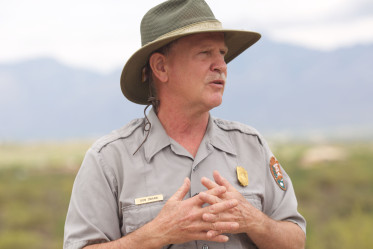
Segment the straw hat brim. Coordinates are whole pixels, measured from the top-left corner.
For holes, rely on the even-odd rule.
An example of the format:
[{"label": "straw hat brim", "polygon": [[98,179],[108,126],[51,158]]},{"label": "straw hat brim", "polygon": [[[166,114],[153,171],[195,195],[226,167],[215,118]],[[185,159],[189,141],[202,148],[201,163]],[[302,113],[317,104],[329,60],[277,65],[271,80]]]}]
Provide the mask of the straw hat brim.
[{"label": "straw hat brim", "polygon": [[156,40],[145,45],[133,54],[126,63],[122,71],[120,83],[122,92],[127,99],[135,103],[144,105],[148,104],[149,84],[141,82],[143,68],[147,63],[151,53],[173,41],[185,36],[193,34],[217,32],[225,34],[225,43],[228,48],[228,52],[225,57],[226,63],[228,63],[260,39],[261,35],[258,33],[250,31],[238,30],[220,29],[218,30],[215,29],[211,30],[203,30],[184,33],[176,34]]}]

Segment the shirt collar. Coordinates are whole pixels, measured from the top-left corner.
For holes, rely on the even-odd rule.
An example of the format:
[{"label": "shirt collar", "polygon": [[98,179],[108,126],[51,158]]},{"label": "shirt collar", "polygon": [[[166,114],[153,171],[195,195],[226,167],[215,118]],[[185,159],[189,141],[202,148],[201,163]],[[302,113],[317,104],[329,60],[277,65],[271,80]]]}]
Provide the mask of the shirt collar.
[{"label": "shirt collar", "polygon": [[217,124],[218,121],[213,117],[210,115],[209,121],[205,136],[207,136],[211,145],[216,148],[222,151],[226,152],[230,154],[237,155],[236,149],[230,138],[229,133],[221,129]]},{"label": "shirt collar", "polygon": [[[145,159],[149,162],[155,154],[156,154],[164,148],[171,145],[171,140],[164,129],[157,116],[154,110],[152,108],[147,116],[151,124],[151,127],[149,135],[144,145]],[[224,131],[217,126],[216,122],[219,122],[210,115],[208,124],[205,135],[203,140],[209,143],[214,147],[222,151],[223,151],[237,156],[236,149],[232,143],[230,138],[228,132]]]},{"label": "shirt collar", "polygon": [[170,145],[170,139],[159,120],[153,108],[152,108],[147,116],[149,121],[151,124],[151,129],[150,129],[148,138],[144,145],[145,157],[145,159],[149,162],[154,155],[164,148]]}]

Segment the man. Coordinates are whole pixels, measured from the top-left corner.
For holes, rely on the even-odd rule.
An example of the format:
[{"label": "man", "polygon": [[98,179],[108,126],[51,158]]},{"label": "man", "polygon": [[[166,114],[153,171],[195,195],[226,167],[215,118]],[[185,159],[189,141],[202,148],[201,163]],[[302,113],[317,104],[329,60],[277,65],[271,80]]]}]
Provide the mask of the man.
[{"label": "man", "polygon": [[153,108],[145,118],[134,120],[124,127],[97,141],[87,153],[75,182],[66,221],[64,249],[79,248],[178,248],[235,248],[304,248],[305,238],[305,220],[297,211],[297,203],[290,180],[270,151],[265,141],[255,130],[245,125],[213,118],[208,114],[211,109],[221,104],[226,81],[227,63],[261,38],[258,33],[223,29],[204,0],[170,0],[151,9],[144,17],[141,25],[142,47],[127,62],[122,72],[121,83],[122,92],[131,101],[141,104],[153,104]]}]

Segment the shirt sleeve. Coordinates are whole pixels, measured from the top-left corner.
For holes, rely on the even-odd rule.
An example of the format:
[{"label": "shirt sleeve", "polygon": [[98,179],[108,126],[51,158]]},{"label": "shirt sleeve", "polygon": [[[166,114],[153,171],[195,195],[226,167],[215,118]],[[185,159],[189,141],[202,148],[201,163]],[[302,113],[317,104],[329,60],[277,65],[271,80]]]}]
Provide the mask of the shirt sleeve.
[{"label": "shirt sleeve", "polygon": [[79,249],[88,245],[106,242],[117,239],[121,237],[117,198],[116,183],[114,175],[104,162],[101,156],[97,151],[90,149],[87,153],[84,159],[81,167],[77,175],[74,183],[70,202],[65,223],[64,241],[63,249]]},{"label": "shirt sleeve", "polygon": [[264,213],[268,215],[271,219],[282,221],[290,221],[298,225],[303,231],[306,235],[306,222],[303,216],[297,211],[298,205],[296,197],[292,183],[290,178],[280,164],[278,163],[283,178],[283,182],[284,186],[277,182],[275,178],[271,172],[272,168],[271,163],[271,158],[275,158],[273,154],[264,140],[262,140],[263,144],[267,170],[266,171],[266,180],[265,191],[266,197],[264,201]]}]

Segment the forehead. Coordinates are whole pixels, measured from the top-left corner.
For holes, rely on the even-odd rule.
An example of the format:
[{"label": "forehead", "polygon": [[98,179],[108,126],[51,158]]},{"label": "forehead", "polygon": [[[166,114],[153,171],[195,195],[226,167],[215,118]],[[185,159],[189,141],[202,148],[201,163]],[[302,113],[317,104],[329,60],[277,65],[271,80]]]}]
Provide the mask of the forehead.
[{"label": "forehead", "polygon": [[176,44],[175,42],[176,47],[184,47],[185,49],[185,46],[194,47],[204,46],[217,45],[226,48],[225,42],[224,33],[218,32],[220,33],[208,33],[194,34],[183,37],[177,40]]}]

